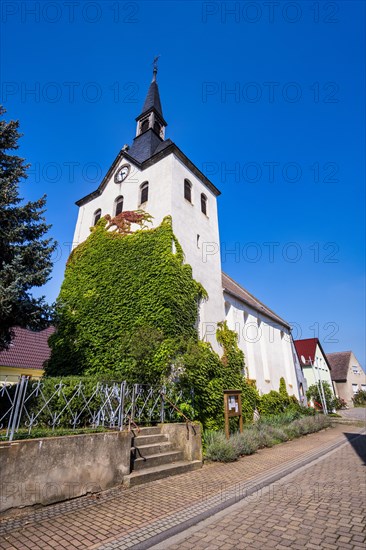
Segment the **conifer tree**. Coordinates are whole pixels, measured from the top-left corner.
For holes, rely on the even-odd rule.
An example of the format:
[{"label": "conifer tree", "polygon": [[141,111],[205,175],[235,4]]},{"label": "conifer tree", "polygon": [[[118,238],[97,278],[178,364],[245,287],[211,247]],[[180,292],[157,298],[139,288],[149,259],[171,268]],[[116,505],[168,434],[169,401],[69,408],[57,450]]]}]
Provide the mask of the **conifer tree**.
[{"label": "conifer tree", "polygon": [[[12,327],[19,326],[24,328],[41,329],[49,325],[50,317],[50,309],[45,302],[44,297],[34,298],[31,293],[31,288],[43,286],[49,278],[52,266],[51,257],[56,245],[52,238],[44,238],[50,227],[45,222],[44,216],[46,200],[45,196],[33,202],[23,203],[19,195],[19,183],[27,177],[26,171],[29,165],[25,165],[25,160],[13,153],[19,147],[18,140],[22,135],[18,132],[19,121],[12,121],[7,122],[1,117],[0,122],[0,350],[8,347],[12,338]],[[0,116],[4,115],[5,109],[0,105]]]}]

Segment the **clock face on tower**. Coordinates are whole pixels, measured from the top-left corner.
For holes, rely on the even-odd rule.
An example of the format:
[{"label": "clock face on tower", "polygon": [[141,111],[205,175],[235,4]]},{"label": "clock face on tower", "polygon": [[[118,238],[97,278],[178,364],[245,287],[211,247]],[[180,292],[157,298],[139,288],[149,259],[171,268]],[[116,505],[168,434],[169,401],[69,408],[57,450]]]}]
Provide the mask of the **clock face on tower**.
[{"label": "clock face on tower", "polygon": [[128,165],[126,164],[119,168],[116,173],[114,179],[115,183],[120,183],[124,181],[127,177],[130,171],[130,165]]}]

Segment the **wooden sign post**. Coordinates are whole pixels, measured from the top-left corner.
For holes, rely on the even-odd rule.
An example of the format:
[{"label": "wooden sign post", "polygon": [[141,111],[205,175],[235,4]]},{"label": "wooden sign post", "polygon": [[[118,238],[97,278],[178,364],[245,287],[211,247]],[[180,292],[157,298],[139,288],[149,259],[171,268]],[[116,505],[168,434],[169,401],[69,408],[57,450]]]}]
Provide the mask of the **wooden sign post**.
[{"label": "wooden sign post", "polygon": [[239,417],[239,429],[241,434],[243,431],[242,407],[241,396],[241,390],[224,390],[224,402],[225,424],[225,431],[226,437],[228,440],[230,435],[229,422],[230,417]]}]

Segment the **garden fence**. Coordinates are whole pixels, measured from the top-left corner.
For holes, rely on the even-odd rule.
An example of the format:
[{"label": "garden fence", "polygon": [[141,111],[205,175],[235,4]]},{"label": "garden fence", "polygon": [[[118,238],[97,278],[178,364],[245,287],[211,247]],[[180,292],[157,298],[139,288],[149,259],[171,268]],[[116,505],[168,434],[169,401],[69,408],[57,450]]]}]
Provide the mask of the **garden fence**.
[{"label": "garden fence", "polygon": [[36,428],[66,428],[74,430],[81,428],[97,428],[101,427],[121,430],[130,425],[153,425],[158,423],[183,421],[178,409],[181,404],[188,401],[192,406],[193,392],[186,393],[174,386],[159,386],[135,384],[129,385],[125,382],[92,382],[77,380],[64,382],[62,379],[57,382],[44,379],[35,380],[22,375],[15,385],[4,380],[0,389],[0,438],[11,441],[19,430],[26,430],[29,434]]}]

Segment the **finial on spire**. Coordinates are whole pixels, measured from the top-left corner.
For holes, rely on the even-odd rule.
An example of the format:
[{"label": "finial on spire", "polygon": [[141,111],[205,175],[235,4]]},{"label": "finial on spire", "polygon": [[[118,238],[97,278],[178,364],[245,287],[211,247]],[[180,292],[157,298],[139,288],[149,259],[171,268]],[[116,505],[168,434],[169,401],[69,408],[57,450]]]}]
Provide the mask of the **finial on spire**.
[{"label": "finial on spire", "polygon": [[158,70],[158,60],[160,56],[160,54],[154,58],[153,63],[153,82],[156,81],[156,77]]}]

